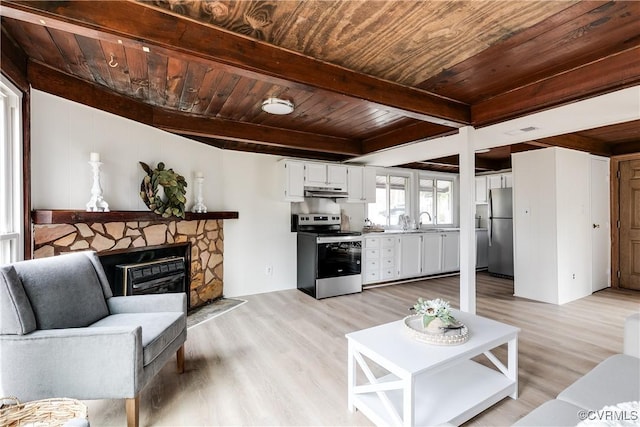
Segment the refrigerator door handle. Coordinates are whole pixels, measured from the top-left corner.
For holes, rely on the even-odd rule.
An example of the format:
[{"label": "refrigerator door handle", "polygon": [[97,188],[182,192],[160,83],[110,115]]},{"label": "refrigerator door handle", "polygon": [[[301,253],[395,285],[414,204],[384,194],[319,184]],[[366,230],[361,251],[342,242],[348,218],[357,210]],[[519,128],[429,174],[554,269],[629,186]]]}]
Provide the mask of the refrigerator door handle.
[{"label": "refrigerator door handle", "polygon": [[488,242],[489,246],[492,246],[492,224],[493,220],[492,211],[492,193],[490,189],[489,191],[488,206],[488,219],[489,217],[488,226]]}]

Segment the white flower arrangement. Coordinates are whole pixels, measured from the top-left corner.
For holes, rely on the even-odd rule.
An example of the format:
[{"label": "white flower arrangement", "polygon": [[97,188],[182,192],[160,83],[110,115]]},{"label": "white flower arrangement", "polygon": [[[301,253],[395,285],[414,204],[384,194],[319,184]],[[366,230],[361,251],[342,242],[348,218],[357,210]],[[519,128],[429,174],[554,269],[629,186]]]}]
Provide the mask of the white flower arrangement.
[{"label": "white flower arrangement", "polygon": [[456,319],[451,314],[451,308],[449,302],[443,300],[439,298],[432,300],[424,300],[423,298],[419,298],[413,308],[417,314],[422,315],[423,327],[427,328],[430,323],[436,318],[440,320],[445,327],[456,323]]}]

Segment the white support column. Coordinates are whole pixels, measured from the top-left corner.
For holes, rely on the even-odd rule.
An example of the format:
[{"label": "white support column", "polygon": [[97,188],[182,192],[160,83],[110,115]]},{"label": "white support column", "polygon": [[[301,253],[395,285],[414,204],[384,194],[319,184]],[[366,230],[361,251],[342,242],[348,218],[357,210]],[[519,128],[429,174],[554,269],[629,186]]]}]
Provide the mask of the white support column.
[{"label": "white support column", "polygon": [[474,138],[475,128],[467,126],[459,129],[459,170],[460,196],[459,200],[460,212],[460,310],[476,314],[476,247],[475,212],[475,149]]}]

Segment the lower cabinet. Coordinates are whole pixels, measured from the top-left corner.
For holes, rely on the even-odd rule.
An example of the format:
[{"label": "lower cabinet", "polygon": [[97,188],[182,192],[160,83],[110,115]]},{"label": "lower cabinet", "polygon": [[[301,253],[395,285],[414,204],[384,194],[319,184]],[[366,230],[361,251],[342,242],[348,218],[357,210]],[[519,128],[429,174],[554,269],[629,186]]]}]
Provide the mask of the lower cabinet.
[{"label": "lower cabinet", "polygon": [[402,278],[416,277],[422,274],[421,268],[422,238],[422,234],[417,233],[413,234],[400,235],[399,239],[400,243],[400,260],[399,277]]},{"label": "lower cabinet", "polygon": [[431,275],[459,271],[459,231],[413,233],[364,236],[363,241],[363,284],[369,284]]},{"label": "lower cabinet", "polygon": [[457,231],[452,231],[441,234],[442,242],[442,257],[441,272],[450,272],[459,271],[460,267],[459,252],[459,241],[460,233]]},{"label": "lower cabinet", "polygon": [[488,251],[489,247],[488,242],[488,234],[487,230],[476,230],[476,268],[488,268]]},{"label": "lower cabinet", "polygon": [[380,282],[394,280],[398,277],[396,262],[397,254],[397,241],[396,237],[392,235],[386,236],[374,235],[376,236],[366,236],[363,240],[363,257],[362,261],[363,269],[362,276],[363,284],[367,284]]},{"label": "lower cabinet", "polygon": [[421,236],[423,237],[422,246],[422,274],[427,275],[436,274],[441,272],[442,258],[442,241],[440,233],[425,233]]}]

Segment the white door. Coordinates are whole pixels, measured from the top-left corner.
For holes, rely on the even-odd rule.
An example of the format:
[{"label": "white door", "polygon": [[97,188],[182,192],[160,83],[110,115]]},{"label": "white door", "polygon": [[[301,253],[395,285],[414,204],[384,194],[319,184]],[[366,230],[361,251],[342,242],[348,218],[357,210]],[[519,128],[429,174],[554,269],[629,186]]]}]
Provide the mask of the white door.
[{"label": "white door", "polygon": [[316,186],[325,186],[327,182],[327,168],[325,164],[317,163],[305,163],[305,176],[307,185]]},{"label": "white door", "polygon": [[592,291],[597,291],[610,286],[610,205],[609,160],[604,158],[591,157],[591,200],[590,207],[591,211],[592,243]]}]

